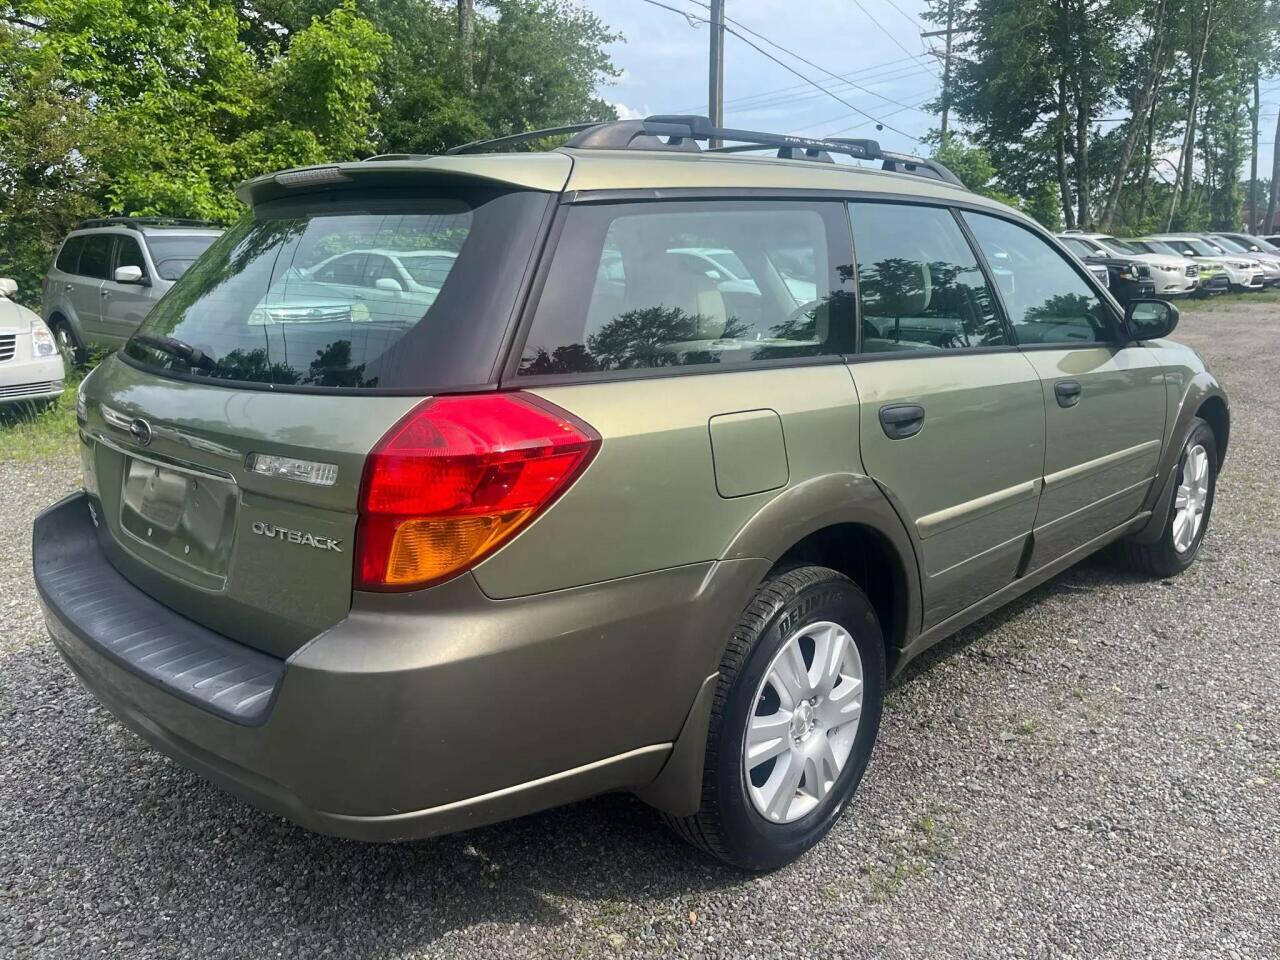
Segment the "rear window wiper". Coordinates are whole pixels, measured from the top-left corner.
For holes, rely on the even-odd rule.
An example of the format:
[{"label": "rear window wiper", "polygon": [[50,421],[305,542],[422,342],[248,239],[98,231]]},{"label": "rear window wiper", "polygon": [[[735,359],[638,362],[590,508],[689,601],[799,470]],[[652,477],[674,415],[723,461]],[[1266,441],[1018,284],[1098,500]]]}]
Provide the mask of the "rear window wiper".
[{"label": "rear window wiper", "polygon": [[215,360],[196,347],[176,338],[139,333],[134,335],[133,340],[137,342],[178,358],[184,361],[191,367],[208,370],[213,370],[216,366]]}]

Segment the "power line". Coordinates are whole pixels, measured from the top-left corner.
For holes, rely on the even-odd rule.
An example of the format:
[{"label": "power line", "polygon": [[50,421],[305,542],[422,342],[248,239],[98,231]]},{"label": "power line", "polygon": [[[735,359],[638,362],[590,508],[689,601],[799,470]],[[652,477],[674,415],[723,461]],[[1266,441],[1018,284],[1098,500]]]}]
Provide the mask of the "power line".
[{"label": "power line", "polygon": [[[759,33],[741,22],[726,16],[725,20],[773,47],[837,80],[846,83],[861,91],[876,97],[896,106],[907,106],[898,101],[868,89],[835,73]],[[701,6],[709,6],[700,0],[689,0]]]},{"label": "power line", "polygon": [[905,53],[909,56],[919,59],[919,54],[914,54],[909,50],[886,28],[873,16],[859,0],[851,0],[854,4],[873,24],[878,29]]},{"label": "power line", "polygon": [[[823,95],[812,91],[802,94],[795,92],[808,89],[807,84],[799,84],[790,87],[769,90],[727,101],[725,105],[731,105],[738,111],[749,109],[761,109],[784,103],[790,104],[815,99]],[[927,73],[932,79],[933,73],[917,68],[911,70],[909,64],[907,68],[901,67],[858,78],[863,83],[878,83],[905,79]],[[833,84],[829,87],[840,92],[850,87],[850,81],[844,80]],[[697,105],[682,112],[698,109],[702,106]]]},{"label": "power line", "polygon": [[914,25],[922,31],[924,30],[923,24],[913,16],[904,11],[894,0],[886,0],[895,10],[910,21]]},{"label": "power line", "polygon": [[[771,54],[745,36],[726,24],[723,29],[765,57],[805,82],[878,125],[918,143],[919,139],[904,131],[885,123],[821,85]],[[705,18],[697,16],[655,0],[642,0],[652,5],[664,9],[691,20],[695,19],[705,23],[711,23]]]}]

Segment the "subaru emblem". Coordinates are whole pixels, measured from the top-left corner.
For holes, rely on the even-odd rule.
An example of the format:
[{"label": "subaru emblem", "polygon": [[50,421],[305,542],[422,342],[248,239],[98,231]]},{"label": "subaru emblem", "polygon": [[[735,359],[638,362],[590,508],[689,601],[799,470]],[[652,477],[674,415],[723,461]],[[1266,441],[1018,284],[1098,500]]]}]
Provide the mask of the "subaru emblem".
[{"label": "subaru emblem", "polygon": [[141,446],[146,446],[150,444],[152,439],[152,430],[150,424],[144,419],[140,418],[136,418],[130,424],[129,431],[134,440]]}]

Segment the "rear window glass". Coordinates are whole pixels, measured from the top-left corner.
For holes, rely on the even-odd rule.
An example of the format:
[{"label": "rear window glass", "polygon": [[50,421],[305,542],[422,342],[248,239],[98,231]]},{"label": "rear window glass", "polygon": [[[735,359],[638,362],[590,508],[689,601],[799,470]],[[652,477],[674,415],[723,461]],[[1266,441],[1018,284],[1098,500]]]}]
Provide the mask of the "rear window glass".
[{"label": "rear window glass", "polygon": [[560,239],[521,359],[519,375],[559,375],[782,359],[842,353],[852,349],[852,299],[841,289],[851,275],[847,225],[841,226],[843,207],[837,203],[707,201],[582,205],[572,209]]},{"label": "rear window glass", "polygon": [[158,275],[165,280],[177,280],[212,243],[217,237],[213,235],[180,236],[157,234],[151,234],[146,238]]},{"label": "rear window glass", "polygon": [[436,196],[334,193],[325,198],[265,204],[223,234],[159,302],[126,348],[126,355],[146,366],[214,379],[290,386],[423,391],[490,382],[547,201],[545,194],[488,190]]}]

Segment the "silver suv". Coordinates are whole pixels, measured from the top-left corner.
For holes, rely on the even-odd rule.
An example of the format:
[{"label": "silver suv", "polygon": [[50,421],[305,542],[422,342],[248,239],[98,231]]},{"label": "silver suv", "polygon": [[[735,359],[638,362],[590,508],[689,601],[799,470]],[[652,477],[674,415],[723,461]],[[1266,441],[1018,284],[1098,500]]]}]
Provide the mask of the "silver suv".
[{"label": "silver suv", "polygon": [[126,343],[152,306],[221,233],[221,228],[205,221],[152,218],[116,217],[84,221],[65,238],[44,281],[41,314],[54,334],[65,357],[83,362],[88,347],[116,348]]}]

